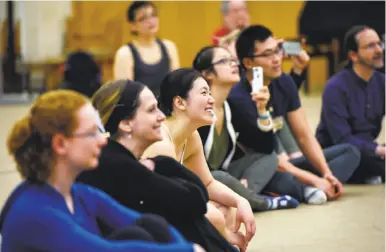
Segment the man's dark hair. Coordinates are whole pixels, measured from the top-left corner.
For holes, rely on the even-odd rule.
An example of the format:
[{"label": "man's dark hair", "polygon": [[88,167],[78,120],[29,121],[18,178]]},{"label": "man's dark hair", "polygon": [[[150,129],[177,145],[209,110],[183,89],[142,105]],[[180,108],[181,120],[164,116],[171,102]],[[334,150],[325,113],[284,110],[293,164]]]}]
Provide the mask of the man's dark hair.
[{"label": "man's dark hair", "polygon": [[357,39],[357,34],[367,29],[372,29],[367,26],[363,25],[357,25],[352,27],[346,32],[344,39],[344,49],[347,56],[350,51],[358,52],[358,45],[359,41]]},{"label": "man's dark hair", "polygon": [[272,36],[272,32],[267,27],[260,25],[252,25],[247,28],[241,32],[236,42],[236,50],[239,61],[240,59],[241,65],[244,69],[243,59],[246,58],[253,56],[255,49],[255,43],[258,42],[263,42],[268,38]]},{"label": "man's dark hair", "polygon": [[151,6],[154,8],[155,8],[154,4],[152,2],[148,1],[133,1],[131,5],[129,7],[127,11],[127,21],[131,23],[135,21],[136,14],[137,10],[141,9],[142,8],[147,6]]}]

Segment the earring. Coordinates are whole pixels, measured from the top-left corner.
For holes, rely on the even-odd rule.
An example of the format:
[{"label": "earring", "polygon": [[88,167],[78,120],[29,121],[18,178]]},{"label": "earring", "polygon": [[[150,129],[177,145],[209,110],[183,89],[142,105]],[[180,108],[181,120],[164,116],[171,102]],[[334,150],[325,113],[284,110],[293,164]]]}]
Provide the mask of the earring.
[{"label": "earring", "polygon": [[131,139],[132,137],[132,135],[130,131],[128,134],[128,138]]}]

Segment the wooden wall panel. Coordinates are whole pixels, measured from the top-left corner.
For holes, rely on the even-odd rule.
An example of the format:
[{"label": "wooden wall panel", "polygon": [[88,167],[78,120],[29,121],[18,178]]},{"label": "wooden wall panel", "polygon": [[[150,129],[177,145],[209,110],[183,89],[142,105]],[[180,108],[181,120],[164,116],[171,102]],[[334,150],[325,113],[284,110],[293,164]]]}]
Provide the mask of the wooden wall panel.
[{"label": "wooden wall panel", "polygon": [[[160,26],[159,37],[169,39],[175,42],[179,51],[181,66],[186,67],[191,66],[193,58],[200,48],[210,43],[211,32],[222,24],[222,19],[220,9],[221,1],[156,1],[153,3],[157,6],[160,19]],[[72,18],[68,21],[67,50],[73,50],[79,48],[95,51],[111,51],[112,58],[117,48],[131,39],[129,26],[126,20],[126,11],[131,1],[104,2],[74,1]],[[297,28],[298,16],[303,6],[303,1],[290,2],[284,1],[249,1],[247,5],[251,16],[251,24],[264,24],[274,31],[276,36],[291,38],[297,37]],[[320,75],[326,71],[312,72],[311,81],[324,79]],[[285,62],[284,67],[287,72],[291,66],[291,63]],[[106,78],[111,78],[111,70],[107,74]],[[108,70],[112,63],[104,68]]]}]

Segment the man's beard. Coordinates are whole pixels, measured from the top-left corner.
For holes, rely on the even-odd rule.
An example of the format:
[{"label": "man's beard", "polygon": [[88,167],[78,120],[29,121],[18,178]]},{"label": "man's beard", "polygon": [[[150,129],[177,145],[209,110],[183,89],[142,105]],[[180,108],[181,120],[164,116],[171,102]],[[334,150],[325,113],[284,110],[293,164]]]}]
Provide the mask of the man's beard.
[{"label": "man's beard", "polygon": [[[383,61],[382,64],[377,65],[375,62],[375,61],[379,59],[374,59],[374,58],[370,60],[367,60],[358,55],[358,59],[360,64],[364,66],[373,70],[376,70],[381,68],[384,67]],[[383,60],[382,54],[381,56],[382,60]]]}]

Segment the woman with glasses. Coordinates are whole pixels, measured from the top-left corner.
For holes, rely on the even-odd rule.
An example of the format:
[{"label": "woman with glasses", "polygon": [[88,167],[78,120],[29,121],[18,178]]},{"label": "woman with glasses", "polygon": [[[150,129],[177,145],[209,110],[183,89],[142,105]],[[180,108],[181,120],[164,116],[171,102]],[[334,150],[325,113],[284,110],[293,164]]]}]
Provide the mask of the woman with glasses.
[{"label": "woman with glasses", "polygon": [[[1,251],[7,252],[16,251],[43,251],[62,252],[73,251],[77,252],[116,251],[193,251],[193,244],[186,242],[182,236],[161,217],[152,215],[141,215],[136,212],[122,206],[101,191],[91,187],[74,183],[76,176],[82,171],[95,169],[98,164],[98,158],[102,148],[106,143],[106,139],[100,132],[98,128],[98,115],[92,105],[86,97],[75,92],[61,90],[46,93],[39,97],[26,116],[15,123],[7,141],[7,147],[17,164],[17,168],[24,180],[14,191],[8,199],[2,211],[0,221],[0,229],[3,239]],[[97,221],[101,221],[110,227],[114,231],[108,238],[103,238],[98,227]]]},{"label": "woman with glasses", "polygon": [[127,18],[131,28],[132,34],[135,37],[133,41],[119,48],[115,55],[114,68],[114,80],[125,79],[139,81],[147,85],[157,96],[159,92],[159,84],[167,73],[172,70],[179,68],[179,58],[177,49],[174,43],[168,40],[161,40],[156,37],[159,29],[159,21],[156,8],[152,2],[146,1],[134,1],[129,7],[127,13]]},{"label": "woman with glasses", "polygon": [[[123,205],[140,212],[157,214],[162,216],[182,233],[187,240],[199,244],[208,251],[234,251],[233,247],[224,239],[205,217],[207,209],[208,194],[205,187],[200,180],[194,173],[190,172],[173,159],[169,157],[156,157],[152,159],[139,161],[145,149],[155,142],[162,140],[162,125],[165,119],[164,114],[158,109],[156,97],[144,84],[135,81],[121,80],[103,86],[92,98],[93,104],[100,114],[104,127],[110,136],[107,145],[103,148],[97,169],[82,173],[77,180],[103,190]],[[103,226],[106,234],[110,233],[109,229]]]},{"label": "woman with glasses", "polygon": [[262,211],[289,208],[294,208],[298,206],[298,201],[288,196],[279,197],[275,198],[271,197],[258,195],[264,188],[276,171],[278,161],[277,160],[276,154],[272,154],[272,150],[266,148],[267,145],[261,144],[261,153],[250,151],[242,152],[237,145],[237,135],[232,124],[232,119],[231,110],[226,99],[232,87],[240,80],[237,61],[226,48],[210,46],[201,49],[194,59],[193,66],[195,69],[201,72],[210,86],[212,95],[215,99],[214,109],[217,120],[211,125],[201,127],[198,129],[203,143],[205,156],[214,178],[226,185],[234,191],[248,200],[251,206],[254,211]]}]

